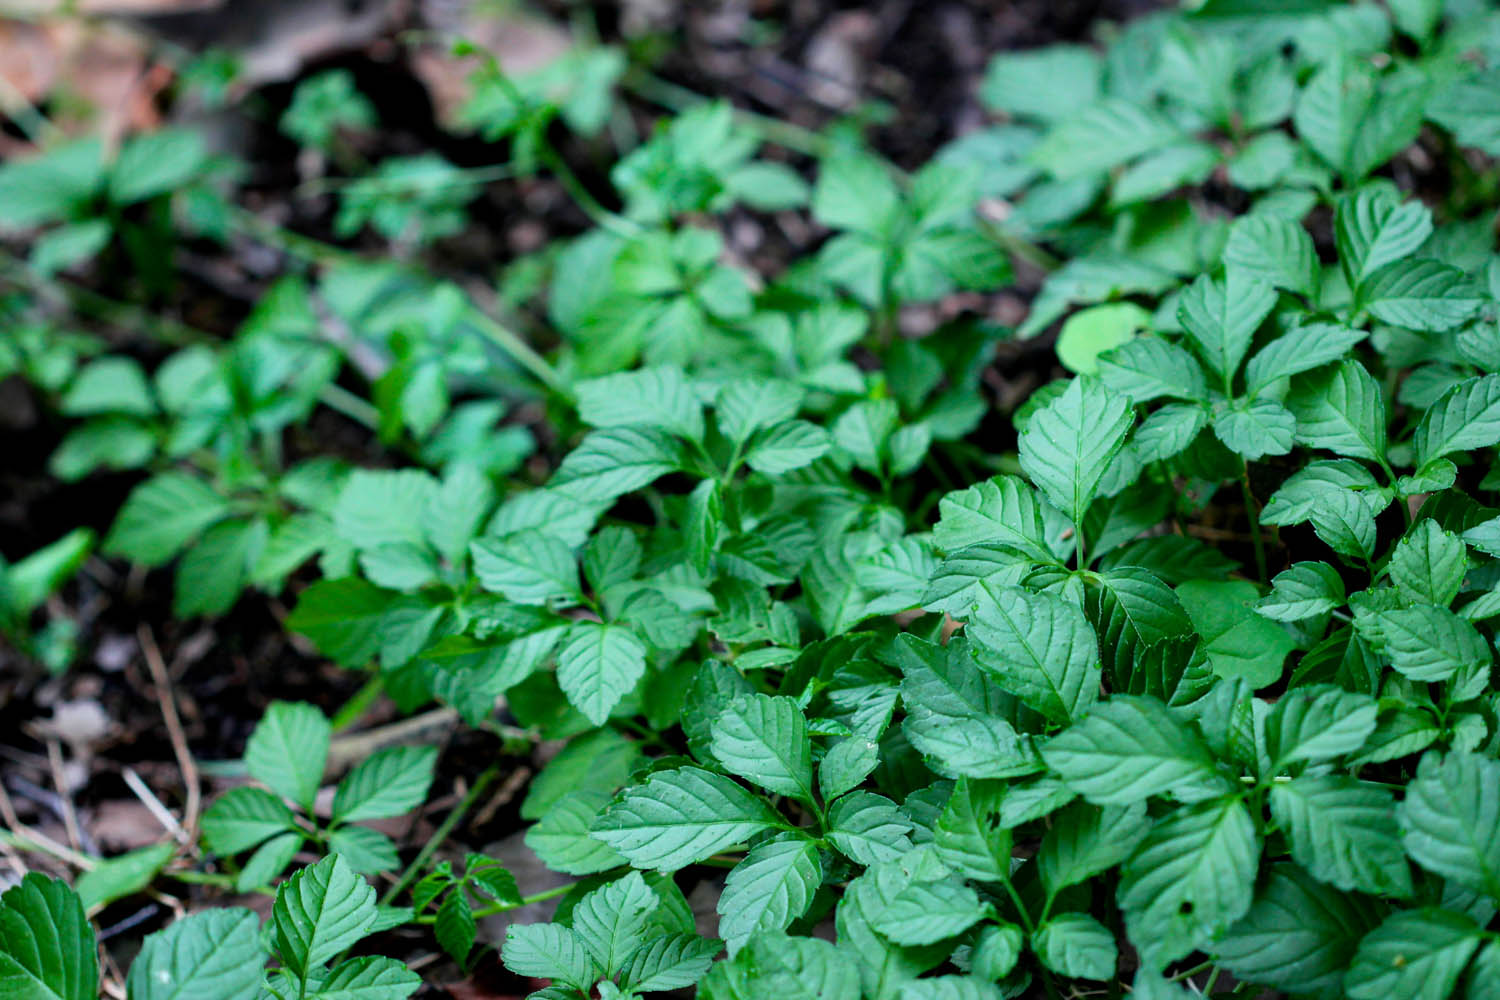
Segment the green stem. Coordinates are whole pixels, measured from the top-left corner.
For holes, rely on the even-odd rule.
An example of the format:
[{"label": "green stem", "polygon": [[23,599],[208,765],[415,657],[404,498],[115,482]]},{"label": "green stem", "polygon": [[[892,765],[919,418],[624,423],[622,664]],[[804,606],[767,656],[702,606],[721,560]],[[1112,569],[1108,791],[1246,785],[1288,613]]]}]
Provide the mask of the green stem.
[{"label": "green stem", "polygon": [[[472,911],[473,915],[476,920],[536,903],[559,897],[572,890],[577,882],[570,882],[565,884],[524,897],[517,903],[496,902]],[[436,914],[421,914],[414,918],[414,923],[421,925],[430,925],[436,922]]]},{"label": "green stem", "polygon": [[331,721],[332,731],[336,733],[347,729],[356,723],[377,700],[383,692],[383,677],[379,672],[373,673],[363,686],[340,708]]},{"label": "green stem", "polygon": [[422,869],[441,845],[458,825],[484,792],[499,776],[499,765],[493,765],[480,774],[464,798],[448,815],[433,833],[413,860],[406,868],[398,879],[382,897],[380,902],[387,905],[415,880],[417,872]]},{"label": "green stem", "polygon": [[595,198],[564,159],[550,143],[542,141],[539,152],[542,163],[550,170],[566,192],[590,220],[600,227],[628,239],[640,235],[643,230],[639,224],[607,209]]},{"label": "green stem", "polygon": [[1251,490],[1249,482],[1248,463],[1243,466],[1244,471],[1240,481],[1243,500],[1251,530],[1254,550],[1254,555],[1258,577],[1263,582],[1268,582],[1267,559],[1254,499]]}]

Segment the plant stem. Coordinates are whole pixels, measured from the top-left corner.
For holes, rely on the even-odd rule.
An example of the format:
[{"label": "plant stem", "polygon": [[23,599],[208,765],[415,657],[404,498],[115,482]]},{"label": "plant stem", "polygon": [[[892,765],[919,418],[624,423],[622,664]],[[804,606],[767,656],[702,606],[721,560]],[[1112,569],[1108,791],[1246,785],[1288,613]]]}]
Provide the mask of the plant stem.
[{"label": "plant stem", "polygon": [[336,733],[344,730],[355,724],[383,693],[383,676],[376,671],[366,682],[338,711],[331,720],[332,731]]},{"label": "plant stem", "polygon": [[460,803],[448,814],[394,884],[386,892],[379,901],[383,904],[388,904],[415,879],[418,872],[459,824],[481,795],[499,776],[499,765],[492,765],[478,776],[473,785]]},{"label": "plant stem", "polygon": [[[577,882],[570,882],[524,897],[517,903],[493,903],[472,911],[472,915],[476,920],[561,896],[572,890]],[[436,922],[436,914],[421,914],[414,918],[413,923],[421,925],[430,925]]]},{"label": "plant stem", "polygon": [[1267,559],[1254,499],[1251,490],[1249,482],[1248,463],[1245,463],[1240,483],[1247,518],[1250,524],[1254,551],[1254,555],[1258,577],[1263,582],[1268,582]]}]

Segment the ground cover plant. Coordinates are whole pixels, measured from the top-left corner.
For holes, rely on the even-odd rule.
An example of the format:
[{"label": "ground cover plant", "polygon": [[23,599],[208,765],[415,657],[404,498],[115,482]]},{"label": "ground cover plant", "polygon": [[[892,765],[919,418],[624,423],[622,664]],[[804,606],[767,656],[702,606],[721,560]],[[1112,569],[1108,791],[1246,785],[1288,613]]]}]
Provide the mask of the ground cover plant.
[{"label": "ground cover plant", "polygon": [[[490,159],[460,166],[434,147],[371,158],[386,110],[345,67],[308,72],[265,123],[299,151],[315,222],[297,229],[260,210],[251,173],[187,124],[104,142],[56,137],[46,100],[12,114],[39,149],[0,165],[6,299],[0,366],[49,419],[46,470],[59,483],[127,483],[120,504],[0,562],[0,618],[26,699],[88,671],[89,620],[67,596],[130,574],[167,594],[173,619],[213,619],[257,603],[344,687],[275,699],[206,774],[196,766],[156,646],[140,641],[179,767],[152,797],[168,835],[118,857],[57,842],[0,794],[13,866],[41,866],[0,896],[0,997],[210,998],[645,997],[973,1000],[1131,995],[1489,1000],[1500,993],[1500,704],[1493,675],[1500,602],[1500,170],[1500,11],[1475,0],[1257,4],[1211,1],[1092,26],[1086,39],[989,55],[976,92],[988,118],[901,168],[882,146],[879,107],[856,107],[814,130],[695,93],[655,73],[651,46],[583,24],[566,56],[525,73],[466,38],[437,46],[469,60],[466,94],[447,123]],[[555,192],[567,223],[474,281],[458,241],[490,224],[490,190]],[[176,260],[205,251],[273,259],[227,332],[184,319]],[[173,52],[178,102],[214,106],[235,76],[232,58]],[[492,846],[469,824],[488,800],[520,838]],[[179,915],[134,905],[172,886]],[[777,229],[773,265],[743,234]],[[433,804],[456,770],[462,791]]]}]

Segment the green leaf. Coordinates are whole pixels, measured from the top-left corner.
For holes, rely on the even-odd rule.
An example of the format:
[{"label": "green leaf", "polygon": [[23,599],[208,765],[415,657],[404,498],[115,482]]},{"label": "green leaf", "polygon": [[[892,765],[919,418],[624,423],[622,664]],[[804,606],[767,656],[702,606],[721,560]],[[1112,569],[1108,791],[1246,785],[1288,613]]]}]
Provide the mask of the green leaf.
[{"label": "green leaf", "polygon": [[149,418],[156,414],[156,405],[145,375],[138,362],[129,357],[107,356],[88,363],[73,378],[59,403],[60,411],[69,416],[80,417],[113,413]]},{"label": "green leaf", "polygon": [[724,528],[724,512],[722,491],[718,480],[708,479],[701,481],[688,497],[684,529],[684,539],[690,564],[700,573],[707,574]]},{"label": "green leaf", "polygon": [[[373,875],[397,869],[401,862],[395,842],[383,833],[365,826],[345,825],[337,828],[330,834],[328,844],[329,850],[342,856],[349,866],[360,874]],[[268,876],[264,881],[272,881],[273,876]],[[282,864],[290,861],[289,855]]]},{"label": "green leaf", "polygon": [[557,652],[557,679],[569,701],[596,725],[602,725],[622,698],[632,690],[645,672],[647,651],[643,642],[626,626],[581,622],[570,627],[568,638]]},{"label": "green leaf", "polygon": [[562,540],[539,531],[527,530],[501,538],[484,538],[474,541],[470,547],[475,573],[482,587],[520,604],[541,605],[557,602],[578,603],[582,598],[574,551]]},{"label": "green leaf", "polygon": [[783,821],[763,802],[730,779],[692,766],[652,774],[643,784],[629,789],[599,817],[591,834],[639,867],[671,872],[697,862],[769,828],[783,825]]},{"label": "green leaf", "polygon": [[978,666],[966,640],[956,637],[943,647],[905,634],[893,643],[896,661],[905,676],[900,689],[906,716],[901,727],[909,742],[942,773],[975,777],[1006,777],[1034,772],[1041,766],[1029,737],[1016,730],[1018,702]]},{"label": "green leaf", "polygon": [[1122,870],[1118,897],[1130,939],[1140,952],[1143,965],[1157,969],[1207,944],[1245,914],[1251,906],[1260,852],[1256,826],[1242,802],[1232,796],[1179,809],[1156,822],[1148,836]]},{"label": "green leaf", "polygon": [[1483,934],[1467,917],[1447,910],[1427,908],[1394,913],[1362,940],[1347,973],[1345,984],[1349,1000],[1446,1000],[1470,958],[1483,940]]},{"label": "green leaf", "polygon": [[1413,893],[1409,866],[1401,849],[1393,793],[1384,787],[1341,775],[1304,776],[1271,786],[1271,805],[1274,817],[1290,838],[1293,857],[1316,877],[1343,890],[1407,897]]},{"label": "green leaf", "polygon": [[660,429],[693,440],[701,439],[704,432],[702,405],[682,369],[675,366],[657,366],[580,381],[575,385],[580,419],[595,427],[639,426]]},{"label": "green leaf", "polygon": [[1219,150],[1209,143],[1197,141],[1185,141],[1166,146],[1143,157],[1116,178],[1110,198],[1110,207],[1116,208],[1157,199],[1180,187],[1199,184],[1206,180],[1222,160]]},{"label": "green leaf", "polygon": [[718,940],[702,938],[692,934],[672,933],[654,937],[632,954],[622,973],[623,984],[642,993],[688,988],[702,981],[723,946]]},{"label": "green leaf", "polygon": [[779,425],[796,417],[801,407],[805,393],[799,386],[783,380],[760,378],[741,378],[728,383],[720,389],[715,402],[716,415],[720,431],[735,445],[743,445],[758,430]]},{"label": "green leaf", "polygon": [[807,803],[812,803],[812,749],[805,719],[795,700],[789,697],[750,694],[740,696],[729,703],[711,724],[711,749],[714,756],[728,770],[776,794],[790,796]]},{"label": "green leaf", "polygon": [[31,613],[60,588],[83,564],[93,547],[95,535],[89,528],[78,528],[7,567],[0,568],[0,604],[25,615]]},{"label": "green leaf", "polygon": [[829,157],[821,163],[811,202],[812,213],[818,221],[831,228],[874,234],[880,234],[899,208],[900,197],[889,172],[877,158],[863,154],[848,152]]},{"label": "green leaf", "polygon": [[1431,211],[1416,199],[1404,202],[1394,185],[1377,182],[1361,186],[1358,190],[1344,195],[1336,205],[1335,234],[1341,265],[1351,288],[1358,289],[1375,272],[1387,265],[1412,256],[1426,241],[1433,229]]},{"label": "green leaf", "polygon": [[608,501],[639,489],[679,468],[681,464],[681,449],[676,440],[660,430],[642,427],[612,427],[592,432],[565,458],[552,480],[551,486],[582,502]]},{"label": "green leaf", "polygon": [[338,579],[316,581],[300,594],[296,608],[287,620],[287,627],[308,637],[326,655],[344,666],[364,666],[381,650],[383,641],[382,629],[390,615],[396,595],[372,585],[357,576]]},{"label": "green leaf", "polygon": [[[1301,225],[1289,219],[1263,213],[1241,217],[1231,227],[1222,257],[1232,276],[1234,268],[1242,270],[1247,277],[1314,299],[1318,291],[1319,264],[1311,237]],[[1254,314],[1259,311],[1264,293],[1256,293]]]},{"label": "green leaf", "polygon": [[95,934],[79,899],[65,884],[32,872],[0,896],[0,996],[22,1000],[95,1000],[98,996],[98,971]]},{"label": "green leaf", "polygon": [[1285,657],[1296,646],[1291,637],[1280,627],[1250,612],[1260,596],[1256,585],[1245,581],[1218,582],[1194,580],[1177,587],[1177,595],[1200,637],[1216,674],[1228,678],[1243,678],[1258,689],[1279,679]]},{"label": "green leaf", "polygon": [[[1164,396],[1201,401],[1209,396],[1202,368],[1196,359],[1184,348],[1155,336],[1141,336],[1099,357],[1098,364],[1099,375],[1107,386],[1130,397],[1138,404]],[[1205,349],[1223,342],[1222,331],[1210,315],[1204,314]]]},{"label": "green leaf", "polygon": [[1226,383],[1234,375],[1247,353],[1256,330],[1275,305],[1276,293],[1271,284],[1244,268],[1230,268],[1222,282],[1203,276],[1199,278],[1182,294],[1177,310],[1179,320],[1201,355]]},{"label": "green leaf", "polygon": [[1482,292],[1457,269],[1430,259],[1402,259],[1385,266],[1370,276],[1360,290],[1360,302],[1371,315],[1385,322],[1413,330],[1440,332],[1462,325],[1481,307],[1485,300]]},{"label": "green leaf", "polygon": [[1295,689],[1278,700],[1271,710],[1265,722],[1266,747],[1275,768],[1280,769],[1289,764],[1301,762],[1317,762],[1357,752],[1375,728],[1378,707],[1374,699],[1329,685],[1315,685]]},{"label": "green leaf", "polygon": [[1456,535],[1445,530],[1433,519],[1424,519],[1412,528],[1394,548],[1388,564],[1392,582],[1408,600],[1447,607],[1458,594],[1468,567],[1467,552],[1463,541]]},{"label": "green leaf", "polygon": [[259,519],[251,521],[233,520],[223,521],[208,528],[200,539],[189,548],[180,561],[174,583],[173,612],[183,618],[199,614],[215,615],[227,612],[237,600],[246,584],[251,565],[266,541],[267,529],[265,522]]},{"label": "green leaf", "polygon": [[1263,616],[1279,622],[1295,622],[1321,615],[1340,607],[1345,603],[1344,585],[1337,571],[1326,563],[1306,561],[1297,563],[1273,577],[1271,593],[1256,603],[1255,610]]},{"label": "green leaf", "polygon": [[1140,155],[1169,145],[1182,138],[1179,129],[1165,116],[1140,104],[1121,98],[1106,98],[1088,107],[1060,119],[1048,134],[1031,150],[1028,159],[1054,176],[1063,179],[1111,169]]},{"label": "green leaf", "polygon": [[1273,866],[1249,912],[1211,947],[1217,961],[1240,979],[1293,994],[1340,1000],[1344,997],[1344,973],[1363,936],[1378,922],[1383,910],[1356,896],[1347,895],[1316,881],[1297,866],[1289,863]]},{"label": "green leaf", "polygon": [[518,976],[558,981],[582,993],[591,989],[599,975],[598,967],[579,938],[570,928],[555,924],[511,924],[506,930],[506,938],[501,954],[505,967]]},{"label": "green leaf", "polygon": [[260,920],[252,911],[240,908],[209,909],[178,920],[164,930],[148,935],[128,974],[127,991],[131,1000],[255,1000],[259,995],[267,956],[260,943]]},{"label": "green leaf", "polygon": [[624,858],[605,844],[591,836],[590,829],[611,796],[607,793],[584,791],[563,796],[556,801],[543,819],[528,830],[525,836],[526,845],[552,870],[568,875],[588,875],[618,867],[626,863]]},{"label": "green leaf", "polygon": [[373,956],[352,959],[337,966],[321,984],[316,993],[309,994],[309,1000],[405,1000],[422,987],[422,979],[398,961],[387,957]]},{"label": "green leaf", "polygon": [[1395,669],[1412,680],[1420,682],[1442,682],[1458,677],[1463,681],[1477,673],[1481,690],[1487,682],[1491,658],[1490,647],[1474,625],[1444,608],[1426,604],[1378,612],[1374,617],[1374,627],[1379,634],[1370,634],[1371,626],[1363,621],[1357,621],[1362,633],[1385,655]]},{"label": "green leaf", "polygon": [[1082,913],[1064,913],[1054,917],[1038,928],[1032,939],[1032,946],[1042,964],[1059,975],[1094,980],[1105,980],[1113,977],[1118,959],[1118,952],[1113,934],[1093,917]]},{"label": "green leaf", "polygon": [[1069,117],[1094,103],[1100,95],[1103,61],[1094,49],[1080,45],[1051,45],[1040,49],[1000,52],[990,59],[980,91],[980,99],[990,110],[1006,112],[1018,117],[1051,120]]},{"label": "green leaf", "polygon": [[816,848],[811,841],[799,838],[768,841],[755,847],[730,872],[716,906],[719,917],[719,934],[724,938],[731,958],[755,936],[763,932],[780,932],[805,912],[822,880],[822,869]]},{"label": "green leaf", "polygon": [[949,878],[936,881],[910,880],[872,921],[875,929],[897,944],[905,946],[917,946],[934,944],[962,933],[993,910],[980,900],[976,891],[957,879]]},{"label": "green leaf", "polygon": [[1067,369],[1078,374],[1096,374],[1099,368],[1098,359],[1100,355],[1133,340],[1139,331],[1146,328],[1150,320],[1150,314],[1132,302],[1101,304],[1075,313],[1063,324],[1056,346],[1059,362]]},{"label": "green leaf", "polygon": [[1336,324],[1314,323],[1298,327],[1269,343],[1251,359],[1246,369],[1247,394],[1256,395],[1279,379],[1305,372],[1342,359],[1353,347],[1367,336],[1366,331]]},{"label": "green leaf", "polygon": [[335,854],[312,866],[301,870],[279,886],[271,917],[273,938],[278,958],[293,974],[304,979],[313,971],[367,934],[377,915],[374,889]]},{"label": "green leaf", "polygon": [[1362,365],[1351,359],[1324,371],[1296,379],[1285,403],[1297,419],[1296,438],[1300,443],[1333,451],[1338,454],[1376,462],[1385,461],[1388,417],[1385,400],[1379,384]]},{"label": "green leaf", "polygon": [[164,564],[205,528],[227,515],[231,509],[228,502],[202,481],[184,473],[166,472],[146,481],[135,488],[122,507],[103,545],[106,552],[154,566]]},{"label": "green leaf", "polygon": [[1426,411],[1413,437],[1418,468],[1437,458],[1459,451],[1471,451],[1492,446],[1500,441],[1500,374],[1490,374],[1461,382],[1454,386]]},{"label": "green leaf", "polygon": [[1492,65],[1483,72],[1455,75],[1439,88],[1427,108],[1428,116],[1453,134],[1461,144],[1480,148],[1492,155],[1500,155],[1500,118],[1492,100],[1494,89],[1500,81],[1500,67]]},{"label": "green leaf", "polygon": [[590,955],[606,977],[614,977],[632,953],[645,941],[648,917],[661,905],[660,899],[637,871],[583,895],[571,912],[571,925],[574,933],[589,951]]},{"label": "green leaf", "polygon": [[1066,887],[1086,882],[1121,863],[1130,856],[1148,833],[1151,824],[1143,800],[1128,804],[1100,807],[1075,802],[1054,815],[1037,855],[1040,877],[1049,895],[1054,896]]},{"label": "green leaf", "polygon": [[416,469],[390,470],[361,470],[354,470],[344,482],[332,512],[335,528],[339,536],[358,549],[368,549],[383,545],[409,544],[420,549],[426,549],[424,526],[428,510],[438,494],[438,483],[431,475]]},{"label": "green leaf", "polygon": [[859,864],[870,865],[897,859],[913,848],[908,836],[914,826],[893,802],[879,795],[863,791],[854,791],[833,803],[827,814],[826,837],[839,851]]},{"label": "green leaf", "polygon": [[745,456],[746,462],[756,471],[769,475],[778,475],[807,466],[828,452],[832,445],[829,435],[823,428],[802,420],[790,420],[756,434]]},{"label": "green leaf", "polygon": [[334,798],[332,815],[335,822],[352,822],[400,816],[415,809],[425,801],[432,779],[438,753],[436,747],[391,747],[374,753],[356,766],[338,785]]},{"label": "green leaf", "polygon": [[178,189],[191,182],[208,163],[209,151],[200,132],[184,128],[166,128],[150,132],[137,133],[126,140],[109,169],[108,197],[117,205],[126,205]]},{"label": "green leaf", "polygon": [[69,141],[55,146],[41,155],[24,158],[9,158],[0,168],[0,216],[7,230],[27,228],[84,214],[103,181],[102,141],[98,137]]},{"label": "green leaf", "polygon": [[981,600],[967,627],[979,662],[1025,703],[1054,722],[1066,723],[1080,718],[1097,699],[1101,675],[1097,638],[1088,620],[1076,605],[1053,593],[1033,593],[1017,588],[1000,588]]},{"label": "green leaf", "polygon": [[783,1000],[860,1000],[860,973],[846,951],[822,939],[771,934],[756,935],[732,960],[716,964],[698,991],[704,1000],[761,1000],[771,996]]},{"label": "green leaf", "polygon": [[1041,748],[1046,763],[1068,786],[1098,805],[1137,803],[1152,795],[1171,794],[1188,798],[1201,798],[1217,786],[1215,764],[1210,752],[1189,726],[1154,698],[1117,695],[1095,706],[1085,719],[1054,737]]},{"label": "green leaf", "polygon": [[999,827],[999,811],[1002,795],[998,783],[974,781],[962,776],[955,786],[933,830],[934,844],[939,858],[953,871],[967,878],[983,882],[998,882],[1011,877],[1011,838],[1009,830]]},{"label": "green leaf", "polygon": [[296,829],[294,815],[279,798],[263,790],[247,786],[233,789],[218,798],[203,815],[202,830],[207,846],[216,853],[225,856],[239,853],[283,832]]},{"label": "green leaf", "polygon": [[1407,852],[1418,864],[1455,884],[1500,897],[1500,763],[1471,753],[1451,753],[1445,756],[1430,750],[1421,760],[1415,778],[1407,786],[1405,799],[1397,809]]},{"label": "green leaf", "polygon": [[86,910],[94,910],[142,891],[149,886],[161,869],[176,854],[176,845],[167,842],[138,849],[104,861],[78,877],[74,888]]},{"label": "green leaf", "polygon": [[279,795],[296,803],[311,813],[326,764],[331,734],[330,724],[318,709],[305,703],[272,702],[246,744],[244,759],[251,776],[265,784]]},{"label": "green leaf", "polygon": [[1044,494],[1077,525],[1098,491],[1100,483],[1125,442],[1134,421],[1129,399],[1116,393],[1096,380],[1082,375],[1070,382],[1066,390],[1031,417],[1019,439],[1020,462],[1028,477],[1041,488]]},{"label": "green leaf", "polygon": [[945,495],[939,502],[939,519],[933,530],[934,544],[948,552],[985,542],[993,542],[1010,547],[1039,562],[1052,562],[1067,551],[1063,536],[1068,529],[1067,523],[1055,508],[1037,496],[1036,492],[1018,476],[1002,475]]},{"label": "green leaf", "polygon": [[1225,446],[1248,461],[1256,461],[1267,455],[1281,455],[1290,452],[1295,439],[1296,422],[1291,412],[1273,400],[1262,398],[1234,401],[1231,406],[1215,415],[1213,425],[1214,433]]}]

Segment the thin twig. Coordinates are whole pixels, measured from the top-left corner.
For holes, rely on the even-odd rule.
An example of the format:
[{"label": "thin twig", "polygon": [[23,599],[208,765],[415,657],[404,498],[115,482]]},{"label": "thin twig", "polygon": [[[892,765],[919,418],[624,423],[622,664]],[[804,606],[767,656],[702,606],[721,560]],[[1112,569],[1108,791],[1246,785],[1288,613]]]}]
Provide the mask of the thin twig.
[{"label": "thin twig", "polygon": [[178,821],[133,769],[127,766],[121,772],[127,785],[163,828],[182,844],[191,843],[191,838]]},{"label": "thin twig", "polygon": [[0,815],[10,832],[10,846],[21,849],[38,851],[86,871],[97,867],[96,861],[57,842],[44,834],[23,825],[20,821],[4,784],[0,781]]},{"label": "thin twig", "polygon": [[160,706],[186,790],[186,799],[182,827],[188,834],[190,843],[196,836],[201,799],[198,769],[188,745],[176,706],[166,665],[148,626],[142,624],[138,630],[138,641],[152,676]]},{"label": "thin twig", "polygon": [[59,808],[70,845],[74,850],[83,853],[84,847],[75,807],[68,789],[60,745],[56,739],[50,738],[45,740],[50,772],[59,798]]},{"label": "thin twig", "polygon": [[388,904],[415,879],[416,875],[457,826],[485,790],[499,775],[499,765],[493,765],[480,774],[461,802],[445,818],[397,880],[379,901],[383,904]]}]

